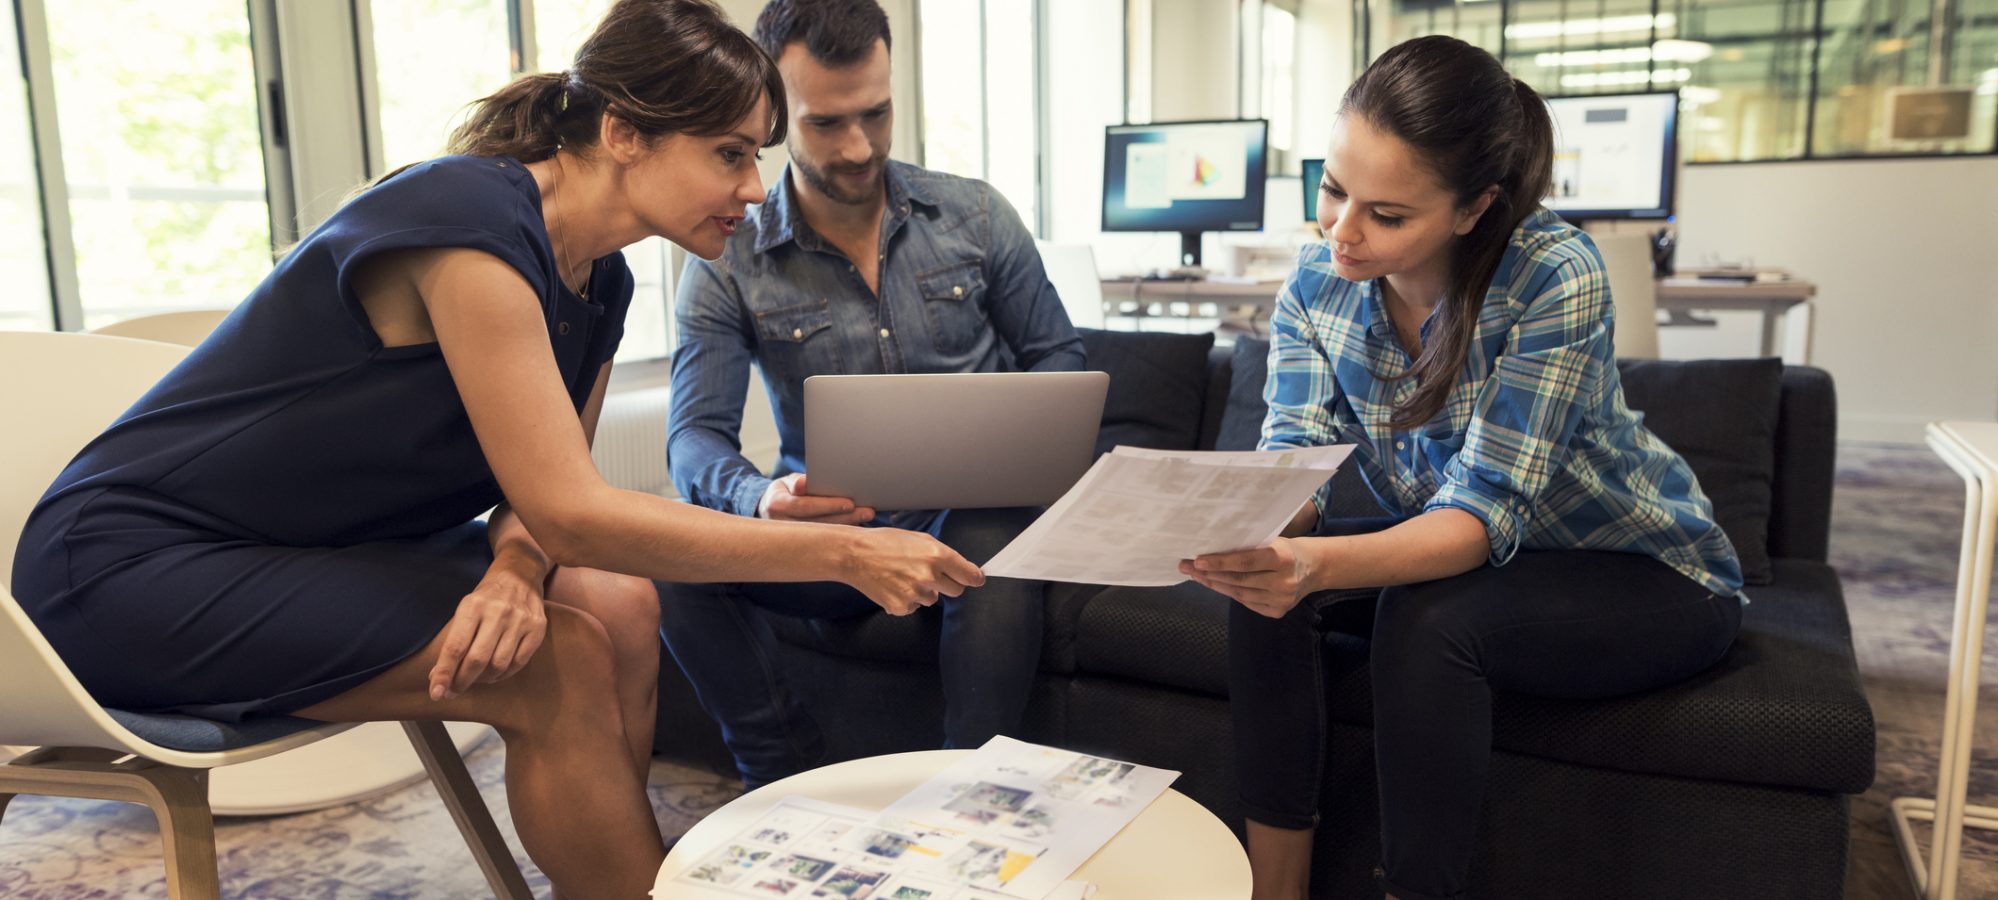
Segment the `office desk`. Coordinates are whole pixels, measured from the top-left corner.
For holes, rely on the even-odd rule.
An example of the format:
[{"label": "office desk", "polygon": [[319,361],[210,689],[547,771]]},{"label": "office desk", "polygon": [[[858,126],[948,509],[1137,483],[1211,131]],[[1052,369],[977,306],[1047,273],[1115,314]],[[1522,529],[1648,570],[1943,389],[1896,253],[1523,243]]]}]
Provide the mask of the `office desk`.
[{"label": "office desk", "polygon": [[[1195,316],[1211,306],[1214,318],[1246,318],[1250,332],[1266,336],[1266,324],[1283,281],[1147,281],[1112,279],[1100,281],[1106,315],[1120,317]],[[1778,356],[1779,327],[1793,308],[1810,301],[1818,291],[1812,282],[1794,278],[1771,282],[1743,283],[1685,277],[1661,278],[1657,283],[1656,306],[1672,318],[1666,324],[1708,324],[1690,316],[1693,311],[1750,311],[1762,314],[1760,353],[1765,356]],[[1802,362],[1809,363],[1815,320],[1805,334]]]},{"label": "office desk", "polygon": [[[1690,315],[1694,310],[1761,312],[1760,356],[1778,356],[1778,327],[1794,307],[1807,302],[1817,293],[1814,283],[1793,278],[1781,281],[1744,283],[1704,279],[1687,276],[1661,279],[1657,281],[1656,306],[1671,316],[1670,324],[1704,324]],[[1815,320],[1814,316],[1805,334],[1802,362],[1809,363]]]},{"label": "office desk", "polygon": [[[1220,318],[1226,320],[1246,319],[1247,329],[1254,334],[1267,337],[1267,318],[1273,311],[1283,281],[1147,281],[1128,279],[1106,279],[1100,282],[1106,316],[1136,318],[1163,316]],[[1183,307],[1183,311],[1174,311],[1175,306]],[[1211,308],[1211,313],[1203,314],[1205,308]]]}]

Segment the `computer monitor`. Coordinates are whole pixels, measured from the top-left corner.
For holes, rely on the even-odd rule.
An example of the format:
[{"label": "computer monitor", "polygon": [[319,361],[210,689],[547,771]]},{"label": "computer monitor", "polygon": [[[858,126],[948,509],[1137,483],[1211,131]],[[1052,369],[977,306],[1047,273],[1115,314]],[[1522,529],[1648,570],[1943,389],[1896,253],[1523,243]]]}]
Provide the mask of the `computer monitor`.
[{"label": "computer monitor", "polygon": [[1544,205],[1571,221],[1591,219],[1662,219],[1673,215],[1677,145],[1678,96],[1673,92],[1548,97],[1546,101],[1554,124],[1553,184]]},{"label": "computer monitor", "polygon": [[1105,232],[1180,232],[1182,266],[1200,265],[1200,234],[1210,231],[1254,231],[1262,229],[1264,215],[1268,120],[1256,119],[1110,126],[1106,129],[1102,225]]},{"label": "computer monitor", "polygon": [[1323,158],[1307,158],[1302,160],[1301,177],[1304,217],[1307,223],[1316,223],[1318,219],[1317,204],[1323,179],[1324,163]]}]

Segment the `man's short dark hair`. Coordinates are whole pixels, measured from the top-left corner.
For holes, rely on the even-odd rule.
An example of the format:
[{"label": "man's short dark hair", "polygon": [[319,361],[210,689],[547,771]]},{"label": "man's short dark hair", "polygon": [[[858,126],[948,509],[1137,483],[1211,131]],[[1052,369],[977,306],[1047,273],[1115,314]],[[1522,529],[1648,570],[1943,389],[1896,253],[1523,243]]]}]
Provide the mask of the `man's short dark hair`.
[{"label": "man's short dark hair", "polygon": [[841,67],[860,63],[870,56],[876,38],[886,46],[893,46],[888,18],[876,0],[771,0],[758,15],[752,37],[774,59],[779,58],[790,43],[803,42],[808,53],[821,64],[831,67]]}]

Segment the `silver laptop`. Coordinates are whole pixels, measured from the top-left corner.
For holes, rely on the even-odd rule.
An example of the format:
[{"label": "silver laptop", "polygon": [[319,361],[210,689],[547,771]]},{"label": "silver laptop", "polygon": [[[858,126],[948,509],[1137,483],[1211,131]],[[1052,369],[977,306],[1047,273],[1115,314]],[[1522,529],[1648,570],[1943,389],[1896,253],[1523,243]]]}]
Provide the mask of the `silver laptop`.
[{"label": "silver laptop", "polygon": [[1101,372],[1059,372],[811,376],[804,381],[805,430],[810,494],[847,497],[878,510],[978,508],[1047,505],[1060,497],[1091,465],[1110,376]]}]

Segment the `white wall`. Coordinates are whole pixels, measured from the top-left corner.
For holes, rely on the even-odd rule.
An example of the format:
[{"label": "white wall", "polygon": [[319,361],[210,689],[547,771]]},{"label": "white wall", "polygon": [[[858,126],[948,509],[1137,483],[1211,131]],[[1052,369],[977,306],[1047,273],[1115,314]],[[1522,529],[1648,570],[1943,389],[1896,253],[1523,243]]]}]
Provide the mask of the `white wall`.
[{"label": "white wall", "polygon": [[[1989,419],[1998,414],[1998,242],[1993,241],[1992,210],[1998,210],[1998,158],[1890,161],[1810,162],[1686,167],[1679,200],[1680,263],[1695,263],[1709,254],[1789,269],[1819,285],[1812,363],[1832,373],[1839,394],[1841,438],[1918,442],[1923,424],[1935,419]],[[1752,353],[1754,337],[1745,337],[1745,349],[1727,355]],[[1739,333],[1753,336],[1753,323],[1743,321]]]}]

